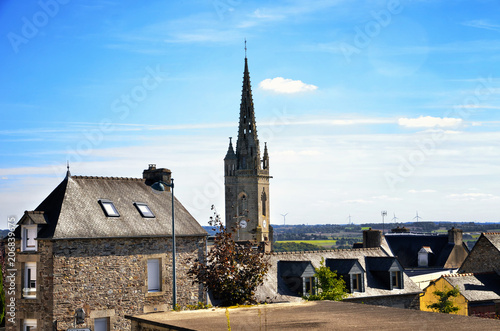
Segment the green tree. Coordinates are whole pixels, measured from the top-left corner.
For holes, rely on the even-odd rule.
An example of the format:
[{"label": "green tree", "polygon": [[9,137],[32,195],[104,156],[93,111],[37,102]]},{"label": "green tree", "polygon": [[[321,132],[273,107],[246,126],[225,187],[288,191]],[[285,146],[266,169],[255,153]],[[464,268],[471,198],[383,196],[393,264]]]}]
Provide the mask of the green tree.
[{"label": "green tree", "polygon": [[446,313],[448,314],[456,312],[460,309],[459,307],[454,305],[451,299],[453,297],[457,297],[460,293],[458,287],[455,286],[453,289],[442,291],[437,290],[432,293],[439,298],[437,302],[426,306],[429,308],[438,312],[442,313]]},{"label": "green tree", "polygon": [[256,288],[261,285],[270,265],[265,255],[252,248],[251,242],[246,244],[236,243],[232,238],[232,232],[224,227],[220,218],[213,205],[211,210],[214,210],[214,216],[210,218],[209,224],[214,227],[217,232],[213,246],[207,254],[205,261],[196,260],[188,272],[189,275],[194,278],[194,282],[202,284],[214,295],[215,299],[221,300],[221,306],[228,306],[255,302],[254,297]]},{"label": "green tree", "polygon": [[346,287],[345,282],[342,278],[337,276],[337,273],[324,265],[324,259],[323,257],[320,263],[320,267],[315,269],[315,277],[318,282],[318,294],[305,297],[308,300],[314,301],[319,300],[325,300],[340,301],[347,297],[348,295]]}]

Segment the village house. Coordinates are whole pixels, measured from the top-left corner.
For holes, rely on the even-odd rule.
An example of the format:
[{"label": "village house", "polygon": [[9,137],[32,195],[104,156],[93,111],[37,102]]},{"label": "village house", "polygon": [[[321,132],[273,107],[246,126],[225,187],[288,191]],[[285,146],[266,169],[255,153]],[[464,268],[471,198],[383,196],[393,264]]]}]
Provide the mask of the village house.
[{"label": "village house", "polygon": [[487,273],[479,274],[466,273],[462,274],[445,275],[430,284],[425,290],[420,299],[420,309],[423,311],[434,311],[427,307],[434,303],[438,302],[438,297],[433,293],[437,290],[442,291],[447,291],[456,287],[460,292],[458,296],[450,298],[454,305],[460,309],[455,314],[469,316],[479,316],[494,317],[499,314],[500,308],[500,276],[495,273]]},{"label": "village house", "polygon": [[483,233],[481,234],[472,250],[459,269],[459,273],[476,273],[493,272],[500,273],[500,233],[496,232],[494,233]]},{"label": "village house", "polygon": [[[17,246],[16,309],[16,324],[7,323],[7,330],[66,330],[73,327],[88,328],[95,331],[108,330],[126,330],[130,328],[130,320],[125,319],[124,315],[172,310],[172,193],[152,191],[151,185],[158,181],[172,184],[170,170],[150,165],[141,178],[72,176],[69,171],[64,179],[34,211],[26,211],[19,222],[16,231]],[[206,232],[176,198],[174,204],[175,217],[177,286],[177,301],[179,305],[193,304],[205,300],[202,288],[193,283],[187,275],[191,260],[203,259],[206,248]]]},{"label": "village house", "polygon": [[270,254],[269,261],[271,265],[262,285],[255,290],[258,301],[273,302],[296,302],[301,301],[304,295],[314,294],[316,280],[314,276],[314,269],[319,267],[323,258],[326,266],[335,271],[345,280],[348,296],[344,301],[392,307],[418,309],[419,305],[418,297],[421,292],[420,288],[406,275],[401,265],[395,257],[389,255],[380,248],[367,248],[308,252],[286,252]]}]

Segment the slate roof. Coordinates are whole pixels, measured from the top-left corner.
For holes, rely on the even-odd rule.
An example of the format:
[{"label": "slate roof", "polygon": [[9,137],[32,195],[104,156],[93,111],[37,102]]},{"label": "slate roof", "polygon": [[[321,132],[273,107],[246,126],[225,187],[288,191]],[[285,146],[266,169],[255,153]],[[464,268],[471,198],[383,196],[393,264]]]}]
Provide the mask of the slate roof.
[{"label": "slate roof", "polygon": [[487,238],[496,249],[500,251],[500,233],[496,232],[492,232],[488,233],[483,233],[483,236]]},{"label": "slate roof", "polygon": [[443,276],[444,279],[453,286],[457,286],[461,294],[470,302],[494,300],[500,300],[500,276],[495,273],[481,274],[472,274],[469,273],[465,274],[452,274]]},{"label": "slate roof", "polygon": [[325,265],[333,270],[336,270],[338,275],[344,275],[349,273],[358,262],[358,259],[327,259]]},{"label": "slate roof", "polygon": [[[47,225],[41,225],[37,239],[110,238],[139,237],[167,237],[172,235],[171,222],[171,192],[156,192],[144,183],[144,179],[115,177],[70,176],[69,174],[34,211],[42,212]],[[207,236],[206,232],[176,198],[174,203],[175,213],[175,228],[177,236]],[[113,202],[119,213],[120,217],[107,217],[99,203],[99,199],[106,199]],[[143,218],[135,206],[134,202],[147,203],[156,218]],[[36,213],[29,212],[31,218]]]},{"label": "slate roof", "polygon": [[310,277],[314,276],[315,272],[314,268],[311,263],[312,262],[306,261],[279,261],[279,265],[280,273],[287,276],[292,277]]},{"label": "slate roof", "polygon": [[[398,233],[396,234],[386,234],[385,238],[393,254],[398,257],[399,261],[404,268],[414,268],[418,267],[418,253],[424,245],[432,251],[428,258],[429,263],[427,267],[437,267],[444,268],[456,244],[450,243],[449,244],[448,235],[432,235],[418,234]],[[467,253],[468,249],[466,245],[462,243],[462,244]]]},{"label": "slate roof", "polygon": [[403,276],[404,288],[391,290],[385,285],[380,283],[377,278],[367,268],[365,260],[369,257],[388,257],[388,255],[382,248],[366,248],[364,249],[355,249],[335,250],[308,252],[293,252],[273,253],[269,255],[269,261],[271,265],[262,285],[256,289],[256,297],[258,301],[279,302],[291,301],[290,302],[303,300],[290,291],[282,279],[278,275],[278,270],[277,266],[279,261],[310,261],[314,268],[318,268],[322,259],[332,259],[357,260],[361,266],[365,271],[366,282],[365,291],[352,293],[349,297],[354,299],[367,297],[416,294],[422,292],[418,286],[403,272]]}]

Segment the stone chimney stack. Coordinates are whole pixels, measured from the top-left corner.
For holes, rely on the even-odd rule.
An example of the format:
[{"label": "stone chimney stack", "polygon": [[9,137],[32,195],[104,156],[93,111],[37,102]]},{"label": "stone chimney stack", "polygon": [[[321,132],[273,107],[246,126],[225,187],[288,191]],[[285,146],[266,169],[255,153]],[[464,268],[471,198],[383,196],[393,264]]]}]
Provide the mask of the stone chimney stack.
[{"label": "stone chimney stack", "polygon": [[[155,164],[149,164],[149,165],[148,169],[144,170],[143,173],[143,179],[145,179],[145,181],[146,185],[150,186],[156,182],[161,181],[162,181],[168,184],[171,184],[171,172],[169,169],[163,168],[159,168],[157,169]],[[170,187],[166,187],[167,191],[170,191]]]},{"label": "stone chimney stack", "polygon": [[382,241],[382,231],[380,230],[372,230],[371,228],[368,230],[364,230],[363,233],[363,248],[374,248],[381,247]]},{"label": "stone chimney stack", "polygon": [[453,227],[449,230],[448,231],[448,242],[452,244],[458,245],[462,245],[463,241],[463,231],[460,229],[456,229]]}]

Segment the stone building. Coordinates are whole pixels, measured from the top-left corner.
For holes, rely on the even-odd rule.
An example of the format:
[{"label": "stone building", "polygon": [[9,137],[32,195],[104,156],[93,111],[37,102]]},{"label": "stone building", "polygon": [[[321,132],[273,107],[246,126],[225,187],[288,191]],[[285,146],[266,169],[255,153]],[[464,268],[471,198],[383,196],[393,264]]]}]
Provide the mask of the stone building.
[{"label": "stone building", "polygon": [[493,272],[500,273],[500,233],[496,232],[494,233],[482,233],[472,250],[459,269],[459,273],[476,273]]},{"label": "stone building", "polygon": [[323,258],[326,266],[335,271],[345,280],[349,295],[344,301],[393,307],[418,309],[419,304],[418,297],[421,292],[420,288],[406,275],[399,261],[381,248],[376,248],[367,248],[308,252],[293,252],[271,253],[268,258],[271,265],[262,285],[256,289],[256,296],[259,301],[274,302],[296,302],[301,301],[303,295],[312,294],[315,288],[314,269],[319,267]]},{"label": "stone building", "polygon": [[[130,328],[130,322],[124,315],[168,310],[172,309],[172,238],[171,217],[172,195],[168,192],[154,192],[149,185],[160,180],[171,184],[171,172],[167,169],[157,169],[154,164],[143,172],[143,178],[130,178],[73,176],[68,172],[64,179],[34,211],[26,211],[16,230],[17,247],[16,276],[16,325],[7,322],[7,330],[65,330],[74,327],[96,330],[125,330]],[[206,247],[206,232],[178,200],[174,200],[176,242],[177,302],[181,305],[191,304],[205,300],[202,288],[192,284],[186,273],[192,260],[203,257]]]},{"label": "stone building", "polygon": [[266,143],[265,145],[262,159],[257,131],[247,59],[245,55],[245,64],[243,82],[238,135],[235,151],[230,137],[229,147],[224,160],[225,192],[225,209],[226,227],[234,229],[236,241],[251,241],[263,246],[265,251],[271,251],[272,231],[270,224],[270,202],[269,179],[273,178],[269,174],[269,156]]}]

